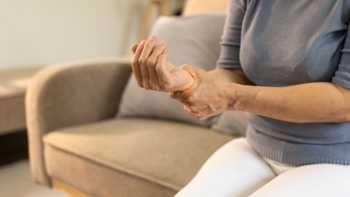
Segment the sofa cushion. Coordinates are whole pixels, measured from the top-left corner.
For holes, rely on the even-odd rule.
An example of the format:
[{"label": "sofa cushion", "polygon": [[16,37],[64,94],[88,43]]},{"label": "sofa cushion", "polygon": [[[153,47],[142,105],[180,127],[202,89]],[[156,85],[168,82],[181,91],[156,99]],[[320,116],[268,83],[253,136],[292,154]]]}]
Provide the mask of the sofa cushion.
[{"label": "sofa cushion", "polygon": [[0,134],[3,134],[24,129],[25,129],[25,115],[24,100],[26,88],[32,76],[37,72],[38,68],[28,68],[24,69],[4,69],[0,70],[0,130]]},{"label": "sofa cushion", "polygon": [[61,149],[47,145],[45,148],[45,153],[48,175],[53,179],[58,180],[73,188],[86,196],[95,197],[115,197],[113,196],[122,197],[172,197],[177,193],[174,190],[129,174],[122,171],[112,169],[112,168],[91,161],[77,155],[71,154]]},{"label": "sofa cushion", "polygon": [[[53,132],[45,136],[44,140],[46,147],[51,147],[62,151],[68,155],[80,157],[86,161],[102,168],[107,168],[114,172],[115,176],[109,179],[121,180],[119,173],[125,174],[124,178],[136,179],[135,177],[145,182],[159,185],[169,190],[176,191],[186,185],[195,174],[200,167],[214,151],[224,144],[232,139],[232,137],[222,135],[205,128],[178,123],[156,120],[132,118],[128,119],[120,119],[82,126],[69,128]],[[89,188],[88,184],[104,185],[104,180],[96,179],[91,180],[87,179],[76,179],[73,177],[90,177],[90,171],[83,169],[79,171],[77,166],[85,162],[74,163],[76,159],[67,160],[62,159],[62,161],[53,155],[53,151],[46,151],[46,157],[47,168],[51,176],[57,177],[66,182],[72,184],[77,181],[80,187],[86,190]],[[62,166],[69,168],[75,166],[76,171],[73,173],[66,173],[62,172]],[[107,190],[112,188],[106,188],[102,187],[95,190]],[[124,186],[116,184],[111,186],[116,188]],[[58,166],[57,162],[63,164]]]},{"label": "sofa cushion", "polygon": [[221,132],[225,134],[234,136],[239,137],[245,136],[248,123],[248,112],[238,111],[229,111],[224,113],[218,118],[218,120],[212,125],[212,129]]},{"label": "sofa cushion", "polygon": [[[220,40],[222,33],[225,20],[225,13],[220,14],[214,14],[190,16],[175,18],[160,18],[154,26],[152,34],[166,42],[169,49],[169,61],[175,65],[179,66],[183,64],[189,64],[202,67],[204,69],[211,69],[215,68],[216,62],[219,56],[220,48]],[[159,92],[145,90],[139,87],[133,75],[125,90],[122,100],[119,113],[119,117],[149,117],[173,120],[187,122],[204,126],[210,126],[214,120],[213,119],[201,120],[194,118],[183,110],[183,105],[175,100],[170,98],[168,94]]]}]

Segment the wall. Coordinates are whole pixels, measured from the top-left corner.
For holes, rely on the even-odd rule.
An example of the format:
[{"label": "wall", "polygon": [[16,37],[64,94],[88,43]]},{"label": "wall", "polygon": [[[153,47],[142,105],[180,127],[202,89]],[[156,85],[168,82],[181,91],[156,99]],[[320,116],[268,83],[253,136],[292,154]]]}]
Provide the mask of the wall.
[{"label": "wall", "polygon": [[139,27],[139,23],[146,0],[26,0],[1,0],[0,13],[0,68],[45,65],[55,63],[89,58],[100,57],[122,56],[128,51],[128,47],[135,38]]}]

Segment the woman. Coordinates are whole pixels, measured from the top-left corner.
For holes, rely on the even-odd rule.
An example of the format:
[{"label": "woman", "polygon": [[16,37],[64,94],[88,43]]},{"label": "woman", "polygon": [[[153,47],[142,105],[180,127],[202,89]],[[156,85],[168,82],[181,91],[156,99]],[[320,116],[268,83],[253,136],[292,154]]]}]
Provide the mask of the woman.
[{"label": "woman", "polygon": [[222,39],[221,53],[216,70],[205,71],[190,65],[184,65],[179,68],[167,63],[167,52],[166,45],[155,38],[150,38],[133,46],[134,55],[133,70],[140,86],[147,89],[169,92],[176,99],[184,103],[186,111],[199,118],[206,118],[230,110],[237,110],[250,112],[247,137],[229,142],[213,154],[202,167],[190,183],[178,193],[176,197],[239,197],[243,196],[260,197],[318,196],[350,196],[350,130],[350,32],[347,27],[350,17],[350,0],[231,0],[230,7]]}]

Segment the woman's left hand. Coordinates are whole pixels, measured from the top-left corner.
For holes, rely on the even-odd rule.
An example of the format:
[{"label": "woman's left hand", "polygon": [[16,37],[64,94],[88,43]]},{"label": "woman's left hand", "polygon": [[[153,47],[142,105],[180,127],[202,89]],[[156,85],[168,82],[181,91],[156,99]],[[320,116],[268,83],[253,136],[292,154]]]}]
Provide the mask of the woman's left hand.
[{"label": "woman's left hand", "polygon": [[227,83],[222,82],[213,77],[209,72],[200,69],[189,65],[183,65],[181,68],[195,75],[196,82],[193,88],[188,92],[174,92],[171,96],[176,99],[185,104],[185,110],[190,113],[194,116],[201,119],[205,119],[219,114],[232,108],[235,102],[234,93],[232,89],[230,90],[229,95],[227,89]]}]

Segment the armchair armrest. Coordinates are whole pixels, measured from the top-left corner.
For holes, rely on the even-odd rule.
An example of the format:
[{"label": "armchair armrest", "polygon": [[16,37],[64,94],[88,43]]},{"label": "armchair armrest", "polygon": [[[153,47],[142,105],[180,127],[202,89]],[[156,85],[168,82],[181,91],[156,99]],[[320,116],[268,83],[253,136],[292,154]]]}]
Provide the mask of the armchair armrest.
[{"label": "armchair armrest", "polygon": [[36,182],[49,185],[50,182],[45,170],[45,164],[42,139],[44,135],[51,131],[66,127],[101,121],[115,116],[125,86],[130,76],[131,68],[127,62],[118,61],[117,59],[107,59],[107,60],[83,62],[70,64],[51,66],[35,75],[28,89],[26,100],[26,110],[29,144],[29,152],[31,160],[32,175]]}]

